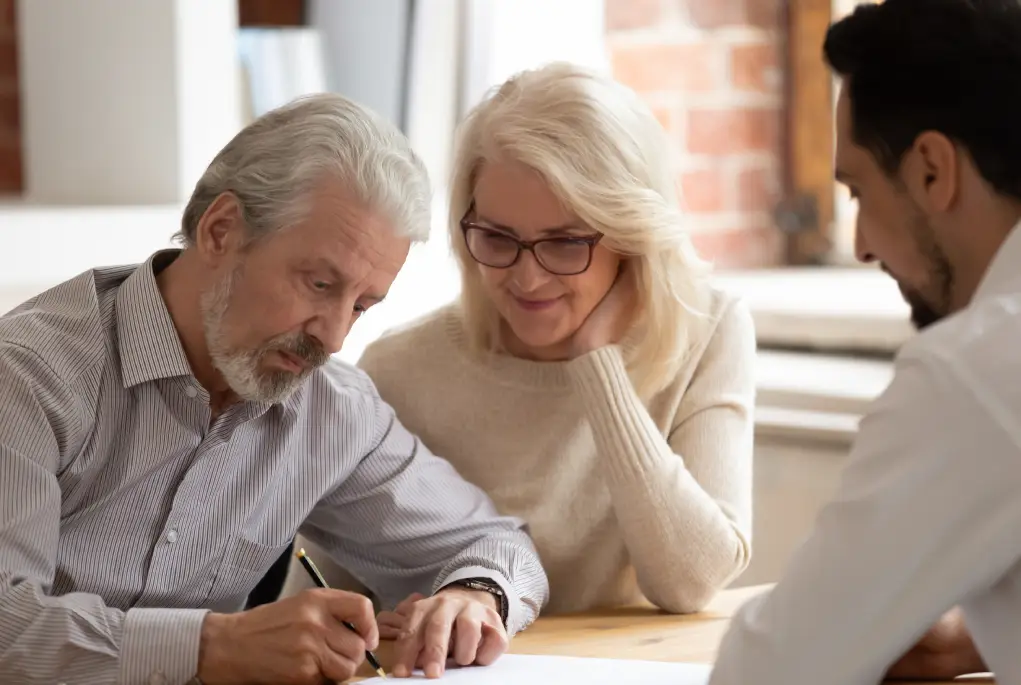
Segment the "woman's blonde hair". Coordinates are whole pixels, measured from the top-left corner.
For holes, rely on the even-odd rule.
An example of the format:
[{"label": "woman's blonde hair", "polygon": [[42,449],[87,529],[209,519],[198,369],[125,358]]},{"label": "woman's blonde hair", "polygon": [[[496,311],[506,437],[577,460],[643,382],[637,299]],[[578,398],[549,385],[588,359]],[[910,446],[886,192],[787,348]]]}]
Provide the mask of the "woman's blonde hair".
[{"label": "woman's blonde hair", "polygon": [[682,226],[674,171],[665,134],[654,115],[630,89],[598,73],[567,63],[553,63],[539,69],[522,72],[489,93],[468,115],[458,128],[451,191],[449,226],[453,248],[462,272],[461,304],[470,346],[475,353],[500,350],[498,314],[483,290],[477,266],[466,250],[459,223],[470,207],[479,170],[485,162],[513,161],[537,170],[567,209],[590,227],[605,236],[601,244],[632,259],[638,291],[638,310],[627,350],[628,371],[639,395],[646,400],[671,382],[688,356],[693,329],[701,323],[706,305],[708,264],[699,258]]}]

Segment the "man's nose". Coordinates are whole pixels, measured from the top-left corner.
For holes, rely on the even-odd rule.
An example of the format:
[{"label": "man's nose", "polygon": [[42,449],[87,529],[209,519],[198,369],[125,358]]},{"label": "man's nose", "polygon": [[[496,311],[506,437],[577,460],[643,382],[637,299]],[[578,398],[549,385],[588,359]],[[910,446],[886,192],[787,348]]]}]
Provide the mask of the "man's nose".
[{"label": "man's nose", "polygon": [[350,306],[344,306],[331,309],[316,316],[310,323],[306,330],[308,334],[317,339],[327,353],[332,355],[340,351],[353,322],[353,312]]},{"label": "man's nose", "polygon": [[858,260],[863,263],[869,263],[874,262],[876,258],[869,248],[866,236],[866,232],[862,230],[860,217],[855,226],[855,255]]}]

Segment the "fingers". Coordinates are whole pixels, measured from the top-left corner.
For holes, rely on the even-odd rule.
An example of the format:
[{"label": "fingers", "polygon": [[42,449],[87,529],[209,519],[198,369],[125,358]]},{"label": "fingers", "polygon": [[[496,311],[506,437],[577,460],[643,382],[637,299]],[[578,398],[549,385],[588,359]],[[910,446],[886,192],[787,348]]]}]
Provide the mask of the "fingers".
[{"label": "fingers", "polygon": [[466,612],[462,612],[455,620],[455,626],[453,644],[453,656],[455,663],[461,666],[468,666],[475,662],[477,651],[482,639],[482,620]]},{"label": "fingers", "polygon": [[420,627],[425,617],[425,611],[413,611],[407,618],[404,629],[398,637],[395,650],[394,659],[393,673],[397,678],[409,677],[419,661],[418,657],[422,650],[422,633]]},{"label": "fingers", "polygon": [[490,620],[483,622],[481,627],[482,638],[477,648],[475,659],[475,663],[482,666],[489,666],[507,651],[509,644],[509,640],[499,616],[493,612]]},{"label": "fingers", "polygon": [[331,623],[324,632],[324,640],[329,651],[339,656],[354,662],[357,666],[363,661],[365,652],[368,648],[366,642],[361,636],[338,621],[331,619]]},{"label": "fingers", "polygon": [[330,650],[325,650],[321,657],[320,669],[321,675],[329,681],[336,682],[344,682],[353,677],[364,658],[364,651],[360,652],[358,659],[352,659],[343,654],[334,652]]},{"label": "fingers", "polygon": [[436,609],[424,623],[424,633],[421,659],[423,670],[427,678],[438,678],[443,674],[450,645],[452,628],[458,613],[458,605],[454,602],[439,602]]},{"label": "fingers", "polygon": [[[378,648],[379,632],[375,617],[374,609],[370,600],[366,597],[358,594],[334,590],[322,590],[325,609],[339,622],[348,622],[354,626],[356,632],[364,641],[365,648],[372,650]],[[343,626],[337,625],[338,631],[346,630]]]},{"label": "fingers", "polygon": [[394,612],[381,612],[376,618],[379,631],[380,639],[391,640],[397,639],[403,631],[406,622],[406,618]]},{"label": "fingers", "polygon": [[407,616],[410,612],[414,604],[420,600],[424,599],[425,595],[416,592],[412,594],[395,607],[395,612],[404,616]]},{"label": "fingers", "polygon": [[[406,619],[396,645],[393,673],[396,677],[409,677],[416,666],[424,672],[427,678],[437,678],[443,675],[449,654],[459,666],[493,664],[508,648],[508,639],[500,617],[493,609],[477,601],[456,597],[452,592],[416,602]],[[381,625],[390,622],[393,617],[380,615]]]}]

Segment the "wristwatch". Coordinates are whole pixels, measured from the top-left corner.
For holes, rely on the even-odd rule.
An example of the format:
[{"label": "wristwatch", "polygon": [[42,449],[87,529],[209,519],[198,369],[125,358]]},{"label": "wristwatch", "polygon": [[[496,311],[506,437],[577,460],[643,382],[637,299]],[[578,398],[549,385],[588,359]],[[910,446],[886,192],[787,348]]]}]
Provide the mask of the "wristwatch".
[{"label": "wristwatch", "polygon": [[451,582],[449,586],[457,586],[476,591],[487,592],[497,597],[501,619],[506,627],[509,611],[509,602],[505,592],[497,583],[487,578],[470,578],[468,579],[461,579]]}]

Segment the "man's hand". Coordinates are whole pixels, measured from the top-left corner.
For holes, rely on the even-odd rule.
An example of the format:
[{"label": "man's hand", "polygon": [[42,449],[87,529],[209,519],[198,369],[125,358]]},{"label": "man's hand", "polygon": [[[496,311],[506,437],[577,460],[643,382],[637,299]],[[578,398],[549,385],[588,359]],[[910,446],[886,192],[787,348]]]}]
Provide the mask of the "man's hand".
[{"label": "man's hand", "polygon": [[449,586],[433,597],[424,598],[413,595],[399,605],[395,612],[380,616],[380,622],[394,627],[399,624],[392,674],[397,677],[409,677],[415,668],[422,668],[427,678],[438,678],[443,674],[448,656],[452,656],[457,665],[488,665],[496,661],[508,648],[508,637],[497,609],[496,598],[489,593]]},{"label": "man's hand", "polygon": [[396,640],[403,633],[407,619],[415,602],[425,598],[425,594],[413,593],[399,604],[391,611],[382,611],[376,616],[381,640]]},{"label": "man's hand", "polygon": [[950,680],[962,675],[985,672],[988,670],[969,633],[960,610],[955,608],[943,616],[922,638],[915,646],[890,667],[886,677],[891,680],[931,680],[935,681]]},{"label": "man's hand", "polygon": [[[201,637],[198,676],[205,685],[240,683],[320,684],[324,681],[343,681],[353,676],[364,657],[365,650],[377,648],[379,638],[372,603],[365,597],[357,594],[327,589],[312,589],[292,597],[236,614],[208,614],[203,624]],[[358,629],[356,633],[343,626],[341,621],[348,621]]]}]

